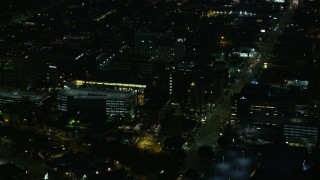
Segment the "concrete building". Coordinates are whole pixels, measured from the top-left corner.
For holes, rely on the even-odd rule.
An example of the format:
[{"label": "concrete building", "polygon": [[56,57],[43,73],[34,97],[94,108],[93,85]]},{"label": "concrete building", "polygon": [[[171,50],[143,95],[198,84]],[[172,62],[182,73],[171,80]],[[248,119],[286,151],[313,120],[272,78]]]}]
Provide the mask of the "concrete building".
[{"label": "concrete building", "polygon": [[129,115],[134,118],[136,114],[135,112],[136,102],[136,92],[125,92],[105,90],[101,90],[90,88],[74,88],[66,87],[60,92],[58,102],[59,100],[58,110],[72,112],[83,111],[92,115],[95,115],[95,117],[111,116],[116,115]]},{"label": "concrete building", "polygon": [[291,117],[293,118],[288,118],[284,121],[283,126],[283,134],[287,144],[293,146],[311,147],[315,147],[318,141],[319,137],[319,121],[316,119],[311,118],[307,117]]},{"label": "concrete building", "polygon": [[296,117],[303,116],[308,116],[308,102],[304,99],[299,98],[292,89],[286,88],[279,88],[271,87],[271,85],[259,84],[246,84],[240,93],[233,95],[233,102],[231,108],[231,121],[238,122],[242,124],[259,125],[279,125],[283,122],[285,117],[292,116]]},{"label": "concrete building", "polygon": [[44,92],[40,92],[22,91],[17,89],[13,90],[14,89],[9,89],[1,88],[0,91],[0,113],[3,117],[3,123],[8,125],[19,124],[23,122],[24,123],[26,123],[30,121],[35,121],[36,119],[37,114],[39,110],[43,108],[46,101],[50,96],[46,93]]},{"label": "concrete building", "polygon": [[192,109],[206,109],[208,105],[212,105],[224,88],[226,76],[226,69],[222,67],[216,66],[213,64],[201,64],[193,62],[183,62],[172,64],[167,66],[165,74],[166,88],[168,90],[168,94],[173,98],[182,100],[181,105]]},{"label": "concrete building", "polygon": [[41,106],[45,100],[49,97],[49,94],[42,92],[31,92],[23,91],[16,89],[7,89],[1,88],[0,91],[0,106],[7,104],[11,104],[25,102],[29,102],[34,104],[37,106]]}]

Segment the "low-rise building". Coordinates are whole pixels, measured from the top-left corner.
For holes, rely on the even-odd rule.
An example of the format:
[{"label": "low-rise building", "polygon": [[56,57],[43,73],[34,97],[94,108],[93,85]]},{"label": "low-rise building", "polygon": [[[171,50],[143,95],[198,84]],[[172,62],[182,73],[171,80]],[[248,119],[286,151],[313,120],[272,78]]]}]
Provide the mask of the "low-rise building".
[{"label": "low-rise building", "polygon": [[58,100],[58,109],[62,111],[67,111],[72,113],[81,111],[98,118],[98,117],[103,118],[117,115],[124,116],[128,116],[133,120],[136,116],[136,111],[138,91],[125,89],[125,87],[117,89],[119,90],[102,88],[103,83],[99,84],[100,83],[96,84],[102,86],[94,86],[93,83],[91,87],[77,86],[64,86],[63,90],[59,93]]}]

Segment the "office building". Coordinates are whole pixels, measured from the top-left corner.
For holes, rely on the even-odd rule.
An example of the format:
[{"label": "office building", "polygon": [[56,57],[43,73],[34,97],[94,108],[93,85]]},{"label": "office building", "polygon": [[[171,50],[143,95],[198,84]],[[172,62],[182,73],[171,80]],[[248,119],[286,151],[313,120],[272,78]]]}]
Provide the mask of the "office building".
[{"label": "office building", "polygon": [[192,109],[205,109],[210,106],[212,106],[214,102],[222,91],[225,83],[226,73],[226,68],[217,66],[211,63],[207,64],[203,64],[192,62],[182,62],[168,65],[165,69],[166,78],[166,88],[170,96],[175,99],[180,99],[183,105]]},{"label": "office building", "polygon": [[295,95],[295,91],[289,88],[279,88],[271,87],[271,85],[261,84],[246,84],[243,88],[241,92],[233,96],[233,100],[231,108],[231,121],[236,122],[247,125],[247,124],[254,125],[280,125],[284,121],[284,117],[291,116],[297,117],[300,116],[308,116],[308,103],[305,99],[298,97],[300,96]]},{"label": "office building", "polygon": [[101,118],[109,116],[120,115],[124,116],[126,115],[130,115],[130,117],[135,118],[136,112],[135,114],[135,109],[137,104],[136,99],[136,91],[127,92],[121,91],[101,90],[94,88],[80,88],[68,87],[66,86],[59,94],[58,100],[59,102],[58,108],[62,111],[67,111],[73,113],[80,111],[91,115],[96,118]]},{"label": "office building", "polygon": [[293,118],[288,118],[284,121],[283,126],[283,135],[287,144],[293,146],[314,147],[315,147],[318,141],[319,137],[319,121],[316,120],[318,119],[314,119],[309,117],[291,117]]},{"label": "office building", "polygon": [[3,123],[7,125],[11,125],[15,124],[24,123],[37,120],[37,114],[39,113],[46,103],[46,100],[51,96],[45,92],[41,92],[23,91],[18,89],[4,88],[0,88],[0,114],[3,118]]}]

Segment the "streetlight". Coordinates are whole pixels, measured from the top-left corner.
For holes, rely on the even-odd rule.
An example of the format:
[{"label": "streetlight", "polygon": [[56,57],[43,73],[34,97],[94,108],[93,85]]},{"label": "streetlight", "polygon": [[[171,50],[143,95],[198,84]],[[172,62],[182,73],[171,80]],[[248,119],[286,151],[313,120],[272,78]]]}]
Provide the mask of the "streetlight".
[{"label": "streetlight", "polygon": [[220,36],[219,45],[222,46],[223,46],[223,44],[224,36]]}]

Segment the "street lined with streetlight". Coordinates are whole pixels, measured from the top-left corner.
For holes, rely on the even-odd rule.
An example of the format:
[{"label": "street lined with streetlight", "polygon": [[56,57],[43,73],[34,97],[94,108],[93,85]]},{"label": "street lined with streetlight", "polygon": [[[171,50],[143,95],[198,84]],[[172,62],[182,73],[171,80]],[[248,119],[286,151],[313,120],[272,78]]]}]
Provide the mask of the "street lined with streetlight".
[{"label": "street lined with streetlight", "polygon": [[[198,148],[205,145],[215,147],[217,146],[217,141],[219,137],[220,133],[222,133],[224,129],[224,124],[219,123],[222,122],[220,121],[229,123],[228,121],[230,118],[230,112],[231,100],[233,93],[239,93],[245,83],[250,83],[254,77],[259,75],[260,71],[263,67],[265,62],[268,62],[269,56],[268,54],[272,49],[279,35],[282,30],[287,24],[291,22],[293,14],[297,7],[299,3],[290,2],[292,3],[288,3],[288,8],[279,19],[278,23],[273,27],[279,27],[277,28],[270,27],[275,30],[270,30],[267,35],[265,40],[262,43],[262,45],[255,57],[251,58],[246,66],[243,67],[240,74],[234,82],[225,91],[229,93],[222,93],[221,97],[221,101],[217,101],[215,106],[210,110],[208,112],[207,118],[208,120],[203,124],[201,128],[197,129],[196,134],[193,145],[187,153],[187,157],[185,160],[184,169],[195,169],[199,170],[203,169],[205,165],[201,159],[197,156],[197,152]],[[296,4],[294,6],[291,4]]]}]

